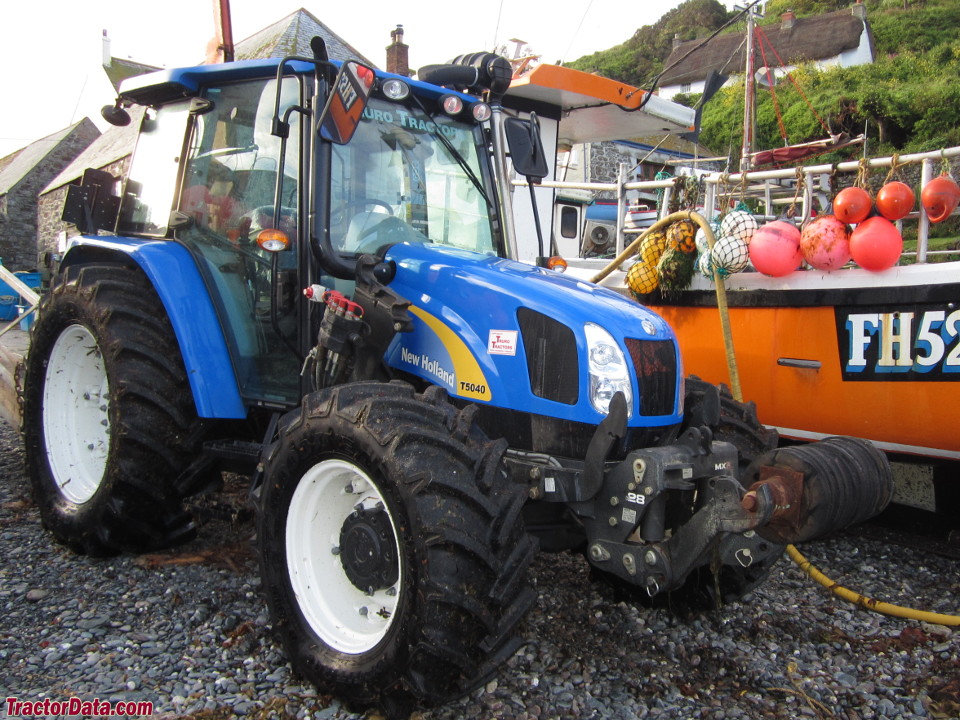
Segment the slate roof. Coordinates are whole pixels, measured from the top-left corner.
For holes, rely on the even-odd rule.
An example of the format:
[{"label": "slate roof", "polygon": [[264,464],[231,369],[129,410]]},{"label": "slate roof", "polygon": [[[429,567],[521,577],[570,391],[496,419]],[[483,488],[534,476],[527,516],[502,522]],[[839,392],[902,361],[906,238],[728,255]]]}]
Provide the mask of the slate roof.
[{"label": "slate roof", "polygon": [[315,36],[321,36],[326,43],[328,54],[331,59],[340,60],[355,59],[372,66],[377,66],[362,55],[353,47],[308,11],[302,8],[290,15],[263,29],[251,36],[235,44],[235,59],[240,60],[284,57],[294,55],[311,57],[310,40]]},{"label": "slate roof", "polygon": [[[859,46],[862,32],[869,31],[869,25],[846,9],[813,17],[795,18],[792,28],[784,28],[783,24],[758,26],[785,64],[796,64],[803,61],[816,61],[834,57]],[[745,65],[745,49],[743,33],[731,33],[718,36],[665,72],[660,79],[660,86],[666,86],[703,81],[711,69],[724,74],[741,74]],[[702,40],[682,42],[672,51],[665,64],[669,66],[699,44]],[[767,60],[772,64],[776,62],[776,56],[766,49]],[[762,63],[759,48],[755,47],[757,67]]]},{"label": "slate roof", "polygon": [[117,161],[130,154],[134,148],[144,109],[138,106],[127,109],[131,116],[131,122],[128,126],[110,128],[79,155],[40,192],[41,196],[81,177],[85,169],[90,168],[100,169]]},{"label": "slate roof", "polygon": [[77,129],[82,125],[90,125],[89,129],[98,134],[100,133],[89,118],[83,118],[82,120],[57,132],[35,141],[23,148],[0,160],[0,195],[6,194],[25,178],[44,158]]},{"label": "slate roof", "polygon": [[103,66],[105,73],[112,84],[115,90],[119,90],[120,84],[125,80],[129,78],[155,71],[162,69],[161,68],[115,57],[110,57],[111,64]]}]

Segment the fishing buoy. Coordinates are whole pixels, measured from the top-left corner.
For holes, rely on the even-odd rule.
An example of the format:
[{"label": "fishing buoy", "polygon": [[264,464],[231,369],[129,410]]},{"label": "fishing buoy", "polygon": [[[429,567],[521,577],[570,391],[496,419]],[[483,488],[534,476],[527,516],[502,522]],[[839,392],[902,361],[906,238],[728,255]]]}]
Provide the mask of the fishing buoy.
[{"label": "fishing buoy", "polygon": [[888,269],[897,263],[902,252],[904,240],[894,224],[885,218],[878,216],[874,216],[860,223],[853,231],[850,237],[849,244],[852,257],[855,262],[865,269],[872,271],[880,271]]},{"label": "fishing buoy", "polygon": [[750,213],[740,210],[734,210],[727,214],[721,221],[719,235],[737,238],[747,244],[749,244],[754,233],[758,229],[758,224],[755,218]]},{"label": "fishing buoy", "polygon": [[873,202],[868,192],[862,188],[853,186],[843,189],[835,197],[833,203],[833,215],[843,222],[851,224],[858,224],[867,218],[872,208]]},{"label": "fishing buoy", "polygon": [[739,272],[746,268],[749,261],[749,249],[747,243],[739,237],[725,235],[721,235],[712,249],[711,259],[715,268],[729,274]]},{"label": "fishing buoy", "polygon": [[[685,289],[689,286],[693,276],[696,258],[694,254],[685,252],[678,247],[668,247],[657,265],[657,272],[659,276],[659,285],[663,291],[673,291]],[[693,241],[693,232],[691,231],[689,240]]]},{"label": "fishing buoy", "polygon": [[825,215],[817,218],[804,227],[801,233],[800,248],[804,260],[814,268],[827,271],[837,269],[846,264],[851,258],[849,243],[850,230],[847,225],[832,215]]},{"label": "fishing buoy", "polygon": [[928,182],[921,192],[921,203],[931,223],[938,223],[948,218],[960,203],[960,187],[948,174],[944,173]]},{"label": "fishing buoy", "polygon": [[666,230],[667,244],[668,248],[676,248],[685,253],[693,253],[696,249],[696,244],[695,240],[696,232],[696,226],[690,220],[681,220],[671,224]]},{"label": "fishing buoy", "polygon": [[[704,253],[709,254],[710,248],[704,229],[701,227],[697,229],[695,237],[695,242],[699,253],[704,254]],[[711,220],[707,222],[715,238],[720,236],[719,227],[719,222],[715,220]]]},{"label": "fishing buoy", "polygon": [[782,277],[798,269],[803,259],[800,247],[801,239],[801,232],[794,224],[781,220],[777,220],[762,226],[754,233],[749,248],[750,261],[758,271],[773,277]]},{"label": "fishing buoy", "polygon": [[877,210],[881,215],[889,220],[894,221],[901,219],[911,212],[915,203],[915,196],[911,188],[903,182],[893,181],[883,186],[877,194],[876,201]]},{"label": "fishing buoy", "polygon": [[648,294],[654,291],[657,287],[659,283],[659,278],[655,264],[649,264],[641,260],[633,264],[629,269],[626,276],[626,284],[635,295],[639,296]]},{"label": "fishing buoy", "polygon": [[667,246],[667,241],[666,234],[661,231],[653,231],[642,242],[638,253],[642,262],[651,266],[655,266],[659,261]]},{"label": "fishing buoy", "polygon": [[698,255],[696,269],[698,273],[709,280],[714,281],[714,270],[711,257],[711,253],[708,249],[706,252],[702,252]]}]

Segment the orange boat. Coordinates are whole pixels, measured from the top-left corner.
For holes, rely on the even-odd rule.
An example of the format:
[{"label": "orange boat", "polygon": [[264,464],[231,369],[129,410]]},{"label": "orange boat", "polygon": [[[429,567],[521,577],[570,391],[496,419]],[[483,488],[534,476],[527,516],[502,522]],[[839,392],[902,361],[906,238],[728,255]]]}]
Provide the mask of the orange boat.
[{"label": "orange boat", "polygon": [[[902,460],[911,456],[926,463],[923,501],[906,501],[933,510],[945,497],[940,480],[956,474],[955,467],[941,463],[960,459],[960,435],[955,428],[960,402],[960,262],[931,262],[925,245],[930,220],[921,209],[904,220],[918,225],[918,250],[913,261],[878,273],[849,266],[832,272],[801,269],[779,279],[753,272],[733,273],[725,282],[734,349],[744,398],[756,402],[761,422],[777,427],[783,437],[804,440],[840,434],[867,438]],[[547,115],[545,138],[556,137],[558,147],[590,140],[589,127],[576,114],[587,107],[595,119],[603,108],[609,112],[597,126],[608,140],[614,132],[624,139],[640,135],[614,123],[630,121],[615,97],[635,97],[634,89],[620,84],[612,100],[608,81],[564,68],[550,68],[549,72],[531,73],[515,83],[521,96],[557,106],[554,126]],[[730,383],[714,284],[697,274],[690,289],[649,295],[643,301],[667,320],[678,337],[686,372],[716,383]],[[806,168],[804,187],[797,193],[795,168],[748,173],[746,184],[741,176],[702,173],[707,189],[703,207],[725,207],[723,188],[735,185],[765,208],[760,224],[777,217],[793,197],[805,218],[816,202],[829,202],[827,176],[834,172],[857,172],[857,162]],[[620,218],[626,213],[628,191],[666,191],[662,206],[667,206],[673,182],[563,183],[551,177],[544,181],[538,194],[576,188],[614,191],[620,199]],[[611,261],[579,256],[580,242],[573,241],[563,253],[571,273],[590,281]],[[960,147],[898,158],[899,165],[920,164],[924,187],[944,159],[960,157]],[[529,259],[532,229],[518,219],[516,233],[519,259]],[[629,261],[609,274],[600,284],[626,292],[625,276]],[[620,221],[611,255],[619,254],[634,238]],[[684,124],[679,110],[658,103],[657,112],[674,115],[675,126]],[[563,72],[570,75],[568,87],[577,89],[575,102],[565,102]],[[869,160],[871,167],[889,168],[891,157]],[[636,126],[649,130],[652,118],[646,116]],[[540,212],[554,210],[554,204],[541,201]],[[558,230],[548,214],[541,224]],[[955,497],[957,483],[946,483]]]},{"label": "orange boat", "polygon": [[[727,297],[735,352],[744,397],[756,401],[762,421],[777,427],[784,436],[806,440],[834,434],[868,438],[887,451],[960,460],[960,436],[955,425],[960,397],[960,262],[901,266],[879,274],[855,268],[831,272],[799,271],[779,280],[755,273],[739,273],[727,278]],[[677,334],[687,370],[713,382],[729,382],[714,289],[704,287],[649,300],[649,305],[669,322]]]}]

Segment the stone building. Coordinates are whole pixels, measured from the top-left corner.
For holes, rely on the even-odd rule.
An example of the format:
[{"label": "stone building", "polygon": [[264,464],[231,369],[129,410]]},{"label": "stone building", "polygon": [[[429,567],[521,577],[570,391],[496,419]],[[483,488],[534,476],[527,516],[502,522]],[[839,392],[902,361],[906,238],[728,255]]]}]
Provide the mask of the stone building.
[{"label": "stone building", "polygon": [[66,167],[80,153],[100,136],[100,131],[87,117],[71,126],[32,143],[0,160],[0,254],[4,265],[13,270],[31,270],[37,267],[37,235],[38,231],[37,198],[46,185]]}]

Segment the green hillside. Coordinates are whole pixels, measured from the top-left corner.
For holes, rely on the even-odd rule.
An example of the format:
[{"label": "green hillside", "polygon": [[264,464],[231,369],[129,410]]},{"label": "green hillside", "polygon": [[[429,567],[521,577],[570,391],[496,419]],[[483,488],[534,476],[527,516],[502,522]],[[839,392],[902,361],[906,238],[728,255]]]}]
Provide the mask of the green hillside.
[{"label": "green hillside", "polygon": [[[866,0],[867,17],[873,31],[877,59],[872,65],[819,72],[806,66],[793,73],[801,91],[784,82],[776,91],[789,144],[822,138],[824,132],[800,91],[834,131],[843,130],[855,135],[866,131],[871,154],[928,150],[960,143],[960,3],[955,0]],[[648,88],[662,68],[676,32],[682,40],[706,37],[732,16],[716,0],[688,0],[652,25],[639,28],[628,42],[574,61],[571,66]],[[720,91],[704,108],[701,141],[718,154],[737,153],[742,135],[743,82]],[[854,0],[769,0],[762,23],[779,23],[781,13],[790,8],[800,17],[850,7]],[[757,106],[757,148],[782,146],[771,93],[760,91]],[[852,151],[818,158],[817,162],[830,162],[846,158]],[[743,33],[744,23],[741,19],[728,30]],[[695,95],[677,99],[692,105],[700,98]]]}]

